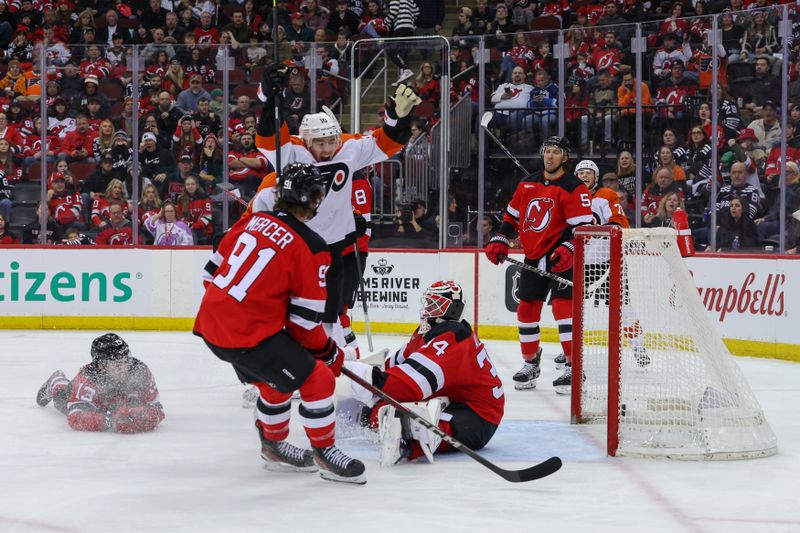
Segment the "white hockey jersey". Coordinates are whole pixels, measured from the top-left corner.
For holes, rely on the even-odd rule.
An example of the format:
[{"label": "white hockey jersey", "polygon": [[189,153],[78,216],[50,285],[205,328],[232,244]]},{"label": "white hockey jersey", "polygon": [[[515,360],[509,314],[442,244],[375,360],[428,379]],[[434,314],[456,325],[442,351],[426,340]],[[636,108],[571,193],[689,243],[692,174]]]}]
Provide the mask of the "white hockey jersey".
[{"label": "white hockey jersey", "polygon": [[[341,241],[355,230],[351,198],[352,194],[352,175],[361,168],[384,161],[402,149],[403,145],[396,142],[381,128],[368,135],[352,134],[341,134],[342,144],[330,161],[317,162],[300,137],[290,135],[285,122],[281,128],[281,166],[296,162],[315,165],[326,180],[328,188],[326,196],[319,207],[316,216],[306,224],[329,244]],[[274,167],[275,163],[275,136],[268,137],[257,135],[256,145]],[[269,199],[261,197],[260,202]]]}]

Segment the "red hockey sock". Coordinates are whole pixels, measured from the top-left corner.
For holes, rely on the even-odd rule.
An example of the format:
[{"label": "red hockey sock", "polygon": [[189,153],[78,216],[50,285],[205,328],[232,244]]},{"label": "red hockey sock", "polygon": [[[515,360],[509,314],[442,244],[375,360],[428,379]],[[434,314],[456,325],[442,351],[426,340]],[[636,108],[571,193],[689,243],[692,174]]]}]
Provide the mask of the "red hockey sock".
[{"label": "red hockey sock", "polygon": [[520,300],[517,311],[518,327],[522,355],[524,360],[531,361],[535,358],[539,347],[540,337],[540,331],[539,322],[544,301],[536,301]]},{"label": "red hockey sock", "polygon": [[306,433],[313,447],[324,448],[334,444],[335,425],[334,398],[335,379],[330,371],[323,362],[318,360],[314,369],[300,388],[301,404],[298,410]]},{"label": "red hockey sock", "polygon": [[257,419],[256,424],[259,428],[264,438],[274,441],[281,441],[286,439],[289,434],[289,426],[291,414],[291,394],[282,393],[265,383],[255,383],[260,392],[260,396],[256,404],[257,407],[256,412]]},{"label": "red hockey sock", "polygon": [[[411,453],[408,458],[409,462],[424,456],[421,446],[417,440],[410,440]],[[452,426],[449,421],[440,420],[437,425],[439,429],[448,435],[453,436]],[[449,451],[454,448],[443,439],[436,449],[435,453],[439,453]]]},{"label": "red hockey sock", "polygon": [[572,359],[572,303],[571,299],[555,298],[551,302],[553,315],[558,326],[559,339],[567,362],[571,363]]}]

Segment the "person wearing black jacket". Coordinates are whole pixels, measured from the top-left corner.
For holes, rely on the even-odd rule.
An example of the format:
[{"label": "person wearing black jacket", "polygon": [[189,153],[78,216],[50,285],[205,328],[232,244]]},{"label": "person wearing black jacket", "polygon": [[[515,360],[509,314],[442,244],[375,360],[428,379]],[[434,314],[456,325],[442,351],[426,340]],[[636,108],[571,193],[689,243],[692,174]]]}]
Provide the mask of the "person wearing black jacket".
[{"label": "person wearing black jacket", "polygon": [[[37,204],[37,219],[23,227],[23,244],[40,244],[39,239],[41,227],[40,219],[41,213],[41,204]],[[61,240],[62,234],[62,230],[60,226],[52,217],[48,216],[46,230],[46,239],[45,244],[53,244]]]},{"label": "person wearing black jacket", "polygon": [[745,214],[747,201],[743,198],[739,197],[733,197],[730,202],[728,210],[723,213],[720,219],[720,223],[717,233],[717,237],[716,244],[719,249],[729,249],[748,248],[758,246],[760,241],[756,226],[752,219]]},{"label": "person wearing black jacket", "polygon": [[348,9],[348,0],[337,0],[336,6],[335,10],[331,13],[327,26],[327,30],[332,32],[338,34],[342,28],[346,29],[349,35],[353,35],[357,34],[360,21],[359,17],[352,11]]},{"label": "person wearing black jacket", "polygon": [[140,179],[148,179],[157,187],[160,196],[164,196],[168,182],[168,177],[175,173],[176,167],[174,157],[170,151],[159,147],[154,133],[148,132],[143,135],[142,140],[139,159],[141,167]]}]

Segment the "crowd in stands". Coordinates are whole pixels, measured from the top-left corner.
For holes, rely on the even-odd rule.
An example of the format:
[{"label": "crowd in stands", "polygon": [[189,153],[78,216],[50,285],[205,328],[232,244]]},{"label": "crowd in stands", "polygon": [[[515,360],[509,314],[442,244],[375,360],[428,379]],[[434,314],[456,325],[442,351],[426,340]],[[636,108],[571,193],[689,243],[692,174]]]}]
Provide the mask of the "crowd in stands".
[{"label": "crowd in stands", "polygon": [[[425,102],[415,124],[417,134],[431,131],[441,111],[443,65],[433,46],[380,43],[353,56],[353,43],[359,39],[441,35],[450,39],[450,104],[468,98],[476,116],[481,93],[495,117],[490,126],[520,156],[537,154],[540,140],[555,133],[562,112],[575,157],[595,158],[603,172],[603,184],[617,191],[631,219],[635,219],[637,166],[642,172],[641,220],[644,226],[670,225],[675,207],[688,210],[698,245],[706,244],[715,230],[718,248],[759,247],[773,243],[779,226],[779,172],[786,166],[788,249],[800,243],[800,223],[790,215],[800,210],[800,184],[794,163],[800,161],[800,140],[794,137],[800,117],[800,22],[791,6],[790,57],[782,57],[783,41],[778,26],[785,1],[747,0],[656,1],[480,0],[446,9],[444,0],[278,0],[275,15],[269,2],[250,0],[153,0],[126,2],[103,0],[13,0],[0,4],[0,243],[37,241],[41,228],[36,216],[38,196],[24,190],[46,172],[47,242],[133,244],[132,218],[137,218],[139,241],[149,244],[208,244],[220,229],[223,202],[237,214],[237,205],[219,185],[228,178],[246,200],[271,168],[254,143],[260,106],[255,94],[263,67],[271,63],[275,46],[292,73],[282,101],[290,129],[295,133],[303,115],[320,104],[332,105],[349,99],[349,77],[379,48],[396,68],[397,81],[413,85]],[[436,196],[419,190],[419,198],[399,200],[393,232],[437,236]],[[451,203],[460,206],[447,217],[470,229],[463,243],[472,243],[496,218],[477,220],[475,198],[453,189]],[[489,166],[486,211],[501,209],[512,173],[504,166]],[[788,61],[789,147],[785,159],[780,154],[781,61]],[[637,84],[641,86],[645,157],[635,162]],[[642,72],[637,74],[630,42],[639,22],[647,45]],[[559,31],[566,45],[565,87],[559,87],[559,62],[555,53]],[[711,132],[711,93],[716,89],[719,101],[717,132]],[[720,43],[710,33],[712,16],[719,13]],[[712,57],[718,57],[718,86],[711,85]],[[40,122],[42,98],[47,109],[47,124]],[[711,180],[718,180],[718,196],[711,198]],[[717,228],[709,228],[710,211],[716,211]],[[446,16],[456,14],[456,21],[445,29]],[[720,168],[710,168],[714,149]],[[41,53],[46,54],[46,72],[41,72]],[[481,61],[487,76],[477,77]]]}]

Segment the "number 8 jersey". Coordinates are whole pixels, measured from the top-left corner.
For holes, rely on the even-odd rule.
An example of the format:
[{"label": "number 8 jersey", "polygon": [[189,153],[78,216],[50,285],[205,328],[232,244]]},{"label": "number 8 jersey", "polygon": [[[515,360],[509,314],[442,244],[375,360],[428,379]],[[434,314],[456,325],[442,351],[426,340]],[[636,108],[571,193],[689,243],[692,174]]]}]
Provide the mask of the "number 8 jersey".
[{"label": "number 8 jersey", "polygon": [[284,212],[256,213],[241,219],[232,227],[207,265],[203,276],[206,289],[192,331],[212,344],[224,348],[251,348],[285,328],[288,334],[305,348],[314,351],[324,348],[329,338],[320,324],[326,298],[325,278],[330,262],[330,254],[322,238],[293,216]]},{"label": "number 8 jersey", "polygon": [[406,402],[423,400],[434,397],[447,396],[452,403],[464,403],[481,418],[495,425],[499,424],[503,416],[505,397],[501,381],[485,347],[466,321],[446,321],[435,325],[425,334],[415,331],[408,343],[387,360],[386,379],[380,389],[397,400]]}]

